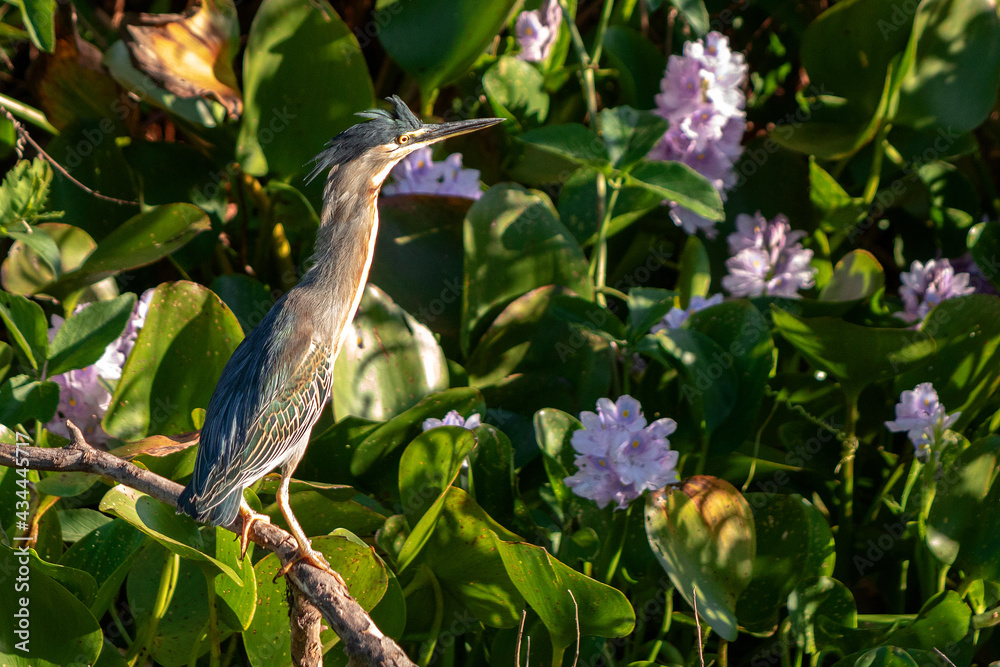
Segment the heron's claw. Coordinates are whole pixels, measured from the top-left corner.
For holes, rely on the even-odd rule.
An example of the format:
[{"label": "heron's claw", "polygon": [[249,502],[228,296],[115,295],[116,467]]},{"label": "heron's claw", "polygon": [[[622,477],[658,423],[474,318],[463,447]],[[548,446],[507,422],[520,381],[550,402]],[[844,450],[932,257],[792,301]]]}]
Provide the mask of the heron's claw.
[{"label": "heron's claw", "polygon": [[270,523],[270,517],[253,511],[248,507],[241,506],[240,511],[240,515],[243,521],[240,535],[238,537],[240,541],[240,560],[244,560],[248,547],[250,530],[254,522],[259,521]]},{"label": "heron's claw", "polygon": [[274,581],[288,573],[293,566],[300,562],[305,562],[317,568],[325,571],[329,573],[343,585],[346,585],[341,577],[330,565],[320,552],[309,548],[307,549],[300,549],[296,557],[285,563],[275,576]]}]

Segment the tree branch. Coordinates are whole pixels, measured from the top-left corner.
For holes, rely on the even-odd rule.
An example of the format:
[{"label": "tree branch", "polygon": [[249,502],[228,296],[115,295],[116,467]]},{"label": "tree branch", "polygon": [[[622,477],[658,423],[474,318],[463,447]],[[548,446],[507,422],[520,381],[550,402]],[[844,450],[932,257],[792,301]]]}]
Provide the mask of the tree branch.
[{"label": "tree branch", "polygon": [[[286,576],[310,601],[340,638],[352,664],[386,667],[416,667],[399,646],[390,638],[382,634],[368,615],[336,577],[303,561],[297,561],[297,544],[290,534],[274,525],[259,521],[252,524],[250,537],[255,543],[275,553],[283,564],[294,562]],[[76,426],[67,421],[72,441],[63,448],[42,448],[0,443],[0,466],[47,471],[96,473],[175,507],[183,486],[106,452],[95,449],[87,443]],[[226,529],[238,534],[242,523],[238,521]]]},{"label": "tree branch", "polygon": [[322,617],[320,612],[302,592],[295,585],[287,588],[290,611],[291,641],[291,651],[293,663],[296,667],[322,667],[323,663],[322,643],[320,638]]}]

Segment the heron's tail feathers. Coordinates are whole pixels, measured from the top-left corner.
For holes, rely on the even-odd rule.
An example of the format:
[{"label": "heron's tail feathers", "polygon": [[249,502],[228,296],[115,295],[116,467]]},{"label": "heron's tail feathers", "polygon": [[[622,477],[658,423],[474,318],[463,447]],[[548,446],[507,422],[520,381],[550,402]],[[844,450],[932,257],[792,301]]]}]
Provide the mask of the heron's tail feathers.
[{"label": "heron's tail feathers", "polygon": [[218,526],[228,526],[237,518],[242,497],[242,488],[236,488],[220,498],[218,497],[204,498],[194,490],[193,483],[185,487],[178,499],[178,511],[186,514],[201,522],[209,523]]}]

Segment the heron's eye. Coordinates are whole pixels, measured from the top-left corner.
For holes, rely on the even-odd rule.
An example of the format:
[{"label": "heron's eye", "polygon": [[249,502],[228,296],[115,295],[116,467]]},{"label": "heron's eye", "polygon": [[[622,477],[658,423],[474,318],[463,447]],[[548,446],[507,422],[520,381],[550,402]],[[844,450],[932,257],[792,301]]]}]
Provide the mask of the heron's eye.
[{"label": "heron's eye", "polygon": [[403,134],[404,135],[400,135],[397,139],[397,143],[400,145],[404,145],[408,143],[410,139],[409,135]]}]

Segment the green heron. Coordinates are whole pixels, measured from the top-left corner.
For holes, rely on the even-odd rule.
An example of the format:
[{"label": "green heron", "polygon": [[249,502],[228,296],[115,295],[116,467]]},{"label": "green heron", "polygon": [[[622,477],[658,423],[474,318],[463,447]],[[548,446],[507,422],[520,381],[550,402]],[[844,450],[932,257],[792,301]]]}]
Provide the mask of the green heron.
[{"label": "green heron", "polygon": [[313,427],[332,392],[334,362],[365,286],[373,255],[378,225],[377,196],[392,167],[414,150],[442,140],[497,124],[504,119],[490,118],[431,124],[422,123],[397,96],[392,96],[390,111],[373,109],[358,115],[372,120],[352,126],[333,139],[316,158],[309,180],[325,172],[327,177],[313,263],[298,284],[279,299],[256,328],[240,344],[225,366],[208,406],[192,479],[179,497],[178,510],[204,522],[226,527],[242,516],[241,552],[244,557],[250,528],[254,521],[268,518],[252,511],[243,496],[243,490],[280,466],[282,478],[275,498],[299,546],[299,558],[323,569],[330,569],[324,558],[314,550],[290,508],[288,494],[291,475],[304,454]]}]

